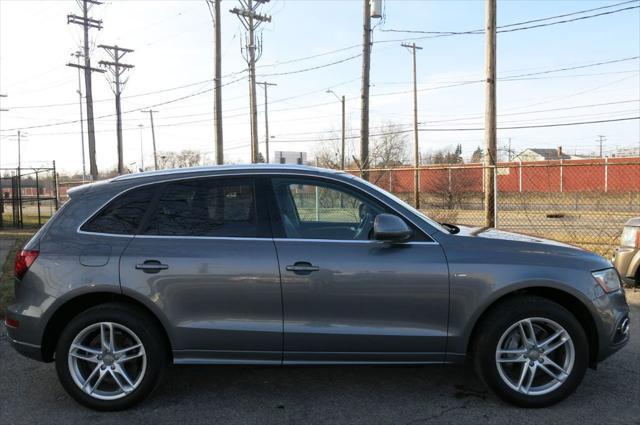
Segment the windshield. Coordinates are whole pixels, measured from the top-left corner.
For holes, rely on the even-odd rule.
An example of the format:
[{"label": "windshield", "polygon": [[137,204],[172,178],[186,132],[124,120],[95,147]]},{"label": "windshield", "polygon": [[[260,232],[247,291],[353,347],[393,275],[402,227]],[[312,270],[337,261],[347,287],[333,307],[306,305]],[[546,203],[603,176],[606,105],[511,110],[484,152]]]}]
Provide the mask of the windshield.
[{"label": "windshield", "polygon": [[351,174],[346,174],[350,177],[364,184],[387,197],[392,198],[396,202],[405,208],[409,210],[423,219],[430,225],[440,231],[444,233],[451,233],[448,229],[443,226],[409,204],[393,194],[359,177],[355,176]]}]

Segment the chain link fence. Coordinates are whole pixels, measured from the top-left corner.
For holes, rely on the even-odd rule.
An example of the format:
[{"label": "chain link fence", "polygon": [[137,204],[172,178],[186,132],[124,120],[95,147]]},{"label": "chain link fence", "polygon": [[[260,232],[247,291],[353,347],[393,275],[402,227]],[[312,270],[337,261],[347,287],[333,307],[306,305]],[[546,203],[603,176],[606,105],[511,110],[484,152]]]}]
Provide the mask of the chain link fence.
[{"label": "chain link fence", "polygon": [[36,228],[45,223],[55,212],[59,206],[57,175],[54,163],[52,167],[22,168],[0,168],[0,190],[2,195],[0,201],[0,228]]},{"label": "chain link fence", "polygon": [[[629,218],[640,216],[640,158],[605,158],[601,159],[501,163],[490,169],[496,175],[496,228],[557,240],[576,245],[610,258],[617,244],[624,224]],[[437,221],[474,226],[484,226],[484,167],[480,164],[424,166],[418,169],[420,209]],[[415,205],[414,178],[415,168],[368,169],[371,182]],[[350,171],[358,176],[361,171]]]}]

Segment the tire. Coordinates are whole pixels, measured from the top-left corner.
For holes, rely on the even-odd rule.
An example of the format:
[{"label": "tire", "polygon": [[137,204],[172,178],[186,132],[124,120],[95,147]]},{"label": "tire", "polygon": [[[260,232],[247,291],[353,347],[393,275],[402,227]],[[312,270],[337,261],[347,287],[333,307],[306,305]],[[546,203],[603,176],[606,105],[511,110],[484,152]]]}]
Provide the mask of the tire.
[{"label": "tire", "polygon": [[126,409],[142,401],[159,385],[168,361],[168,348],[164,342],[164,338],[155,321],[143,312],[132,306],[119,303],[100,304],[83,312],[70,321],[63,331],[57,343],[55,357],[56,369],[60,382],[69,395],[78,402],[90,408],[101,411],[113,411]]},{"label": "tire", "polygon": [[[482,381],[501,398],[509,403],[524,407],[536,408],[549,406],[562,400],[574,392],[584,377],[589,359],[589,350],[587,338],[584,330],[575,316],[559,304],[544,298],[535,296],[518,296],[505,301],[493,308],[480,324],[473,343],[473,358],[475,369]],[[531,338],[532,334],[536,336],[536,342]],[[556,335],[555,339],[549,340],[552,335]],[[533,381],[529,381],[534,371]],[[557,379],[551,378],[552,373]],[[541,346],[548,341],[548,345]],[[499,347],[502,351],[498,355]]]}]

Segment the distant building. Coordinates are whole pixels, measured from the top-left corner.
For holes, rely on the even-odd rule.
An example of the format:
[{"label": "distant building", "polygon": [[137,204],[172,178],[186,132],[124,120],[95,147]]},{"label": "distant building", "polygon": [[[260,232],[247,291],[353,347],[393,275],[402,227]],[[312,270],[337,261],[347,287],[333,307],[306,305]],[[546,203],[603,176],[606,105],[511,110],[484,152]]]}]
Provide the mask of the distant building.
[{"label": "distant building", "polygon": [[516,156],[516,158],[524,162],[543,161],[553,160],[568,159],[572,159],[572,156],[562,153],[562,147],[555,149],[550,149],[530,148],[526,149]]},{"label": "distant building", "polygon": [[626,147],[622,148],[617,148],[615,153],[614,156],[617,157],[631,157],[640,156],[640,147]]},{"label": "distant building", "polygon": [[275,151],[271,162],[277,164],[296,164],[300,165],[307,164],[307,152],[283,151]]}]

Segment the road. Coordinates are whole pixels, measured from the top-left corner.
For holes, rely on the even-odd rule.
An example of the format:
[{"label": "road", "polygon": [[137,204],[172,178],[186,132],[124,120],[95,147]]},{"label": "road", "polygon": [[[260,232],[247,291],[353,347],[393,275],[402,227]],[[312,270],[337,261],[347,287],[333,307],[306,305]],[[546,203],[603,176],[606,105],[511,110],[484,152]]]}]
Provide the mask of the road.
[{"label": "road", "polygon": [[58,382],[53,365],[39,363],[17,355],[9,346],[4,327],[0,330],[0,424],[98,424],[119,423],[187,424],[196,423],[234,424],[415,424],[430,423],[483,424],[546,424],[557,423],[602,424],[640,424],[640,292],[628,292],[632,313],[632,341],[623,350],[601,364],[597,371],[589,370],[582,384],[573,396],[556,406],[538,410],[519,409],[503,403],[485,389],[468,367],[440,366],[412,367],[351,367],[237,368],[206,366],[183,366],[171,368],[163,384],[153,396],[139,407],[125,412],[101,413],[84,408],[68,397]]}]

